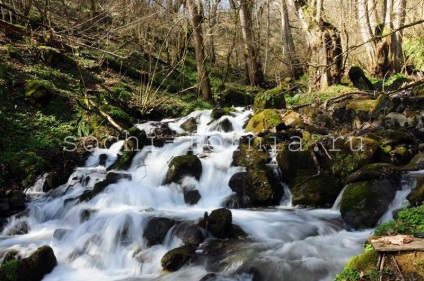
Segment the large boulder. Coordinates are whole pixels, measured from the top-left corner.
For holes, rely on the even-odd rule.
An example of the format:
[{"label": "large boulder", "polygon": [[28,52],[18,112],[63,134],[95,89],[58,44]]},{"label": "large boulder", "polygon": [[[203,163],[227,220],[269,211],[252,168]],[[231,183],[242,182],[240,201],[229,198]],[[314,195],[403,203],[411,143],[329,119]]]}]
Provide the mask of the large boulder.
[{"label": "large boulder", "polygon": [[0,280],[5,281],[41,281],[45,275],[51,272],[57,264],[57,261],[53,251],[49,246],[44,246],[39,248],[32,254],[28,257],[20,260],[12,260],[2,265],[0,269]]},{"label": "large boulder", "polygon": [[177,226],[175,231],[175,235],[182,240],[184,244],[188,245],[190,244],[197,245],[203,242],[205,238],[205,236],[202,230],[197,224],[193,224],[186,222]]},{"label": "large boulder", "polygon": [[202,166],[201,162],[197,156],[193,155],[185,155],[181,156],[177,156],[172,159],[168,166],[168,169],[166,177],[166,184],[173,182],[180,183],[182,179],[186,176],[191,176],[199,180],[202,173]]},{"label": "large boulder", "polygon": [[345,183],[348,184],[363,181],[369,181],[375,179],[383,179],[383,178],[395,180],[399,180],[400,172],[399,168],[394,165],[387,163],[375,163],[366,165],[350,175],[346,179]]},{"label": "large boulder", "polygon": [[317,167],[316,167],[310,150],[291,150],[290,147],[282,147],[282,148],[277,157],[277,162],[282,174],[283,178],[290,186],[294,180],[297,176],[304,175],[312,175],[317,174]]},{"label": "large boulder", "polygon": [[249,121],[246,127],[245,131],[247,132],[251,132],[255,134],[258,134],[262,132],[271,130],[281,123],[281,118],[277,111],[276,111],[272,109],[266,109],[264,110],[259,112],[254,115]]},{"label": "large boulder", "polygon": [[184,200],[186,204],[190,205],[194,205],[198,203],[201,198],[201,195],[197,189],[194,189],[190,190],[184,190],[183,195],[184,193]]},{"label": "large boulder", "polygon": [[375,227],[376,224],[381,217],[387,210],[390,204],[394,198],[397,190],[398,190],[400,183],[395,181],[391,181],[387,179],[372,179],[374,180],[357,182],[347,185],[342,197],[340,211],[344,221],[355,229],[362,229]]},{"label": "large boulder", "polygon": [[235,109],[231,107],[228,107],[224,108],[217,108],[213,109],[211,113],[211,117],[215,120],[217,120],[226,115],[230,115],[234,110]]},{"label": "large boulder", "polygon": [[155,217],[150,219],[147,225],[143,234],[143,237],[146,241],[146,243],[148,247],[162,243],[170,229],[176,224],[176,221],[168,218],[161,218]]},{"label": "large boulder", "polygon": [[292,204],[304,207],[323,208],[327,208],[332,206],[338,195],[342,189],[342,185],[338,179],[331,175],[313,175],[315,176],[300,177],[296,178],[297,183],[295,182],[291,188],[292,196]]},{"label": "large boulder", "polygon": [[26,196],[22,191],[16,190],[10,190],[6,192],[6,197],[8,198],[8,202],[11,209],[16,210],[21,210],[25,208]]},{"label": "large boulder", "polygon": [[223,239],[228,238],[231,232],[232,228],[232,215],[231,211],[225,208],[223,208],[212,211],[210,215],[205,214],[205,216],[202,221],[198,224],[203,227],[211,233],[214,237]]},{"label": "large boulder", "polygon": [[280,181],[271,168],[265,167],[264,168],[250,169],[246,172],[240,172],[233,175],[229,182],[230,187],[243,202],[247,196],[249,203],[253,206],[261,206],[278,205],[283,195],[283,190]]},{"label": "large boulder", "polygon": [[424,153],[420,153],[415,156],[414,157],[406,167],[406,169],[411,170],[423,170],[424,168]]},{"label": "large boulder", "polygon": [[190,132],[190,133],[196,130],[197,128],[197,123],[195,118],[193,117],[191,117],[181,124],[180,127],[186,131],[186,132]]},{"label": "large boulder", "polygon": [[197,246],[195,245],[186,245],[179,247],[169,251],[162,257],[161,262],[162,267],[166,270],[172,272],[179,270],[182,267],[188,263],[195,257]]},{"label": "large boulder", "polygon": [[268,156],[264,150],[259,149],[254,145],[254,141],[250,141],[252,142],[246,144],[244,143],[240,144],[237,150],[233,154],[233,160],[232,165],[245,167],[248,169],[260,167],[263,167],[266,163],[268,159]]}]

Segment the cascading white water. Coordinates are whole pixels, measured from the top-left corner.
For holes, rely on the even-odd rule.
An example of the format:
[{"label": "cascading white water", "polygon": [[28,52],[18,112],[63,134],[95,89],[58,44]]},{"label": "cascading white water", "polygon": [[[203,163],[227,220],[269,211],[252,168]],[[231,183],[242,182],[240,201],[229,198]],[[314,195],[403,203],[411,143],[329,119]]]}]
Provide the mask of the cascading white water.
[{"label": "cascading white water", "polygon": [[[161,272],[160,258],[169,250],[182,245],[182,241],[169,233],[162,244],[148,247],[143,239],[146,223],[153,217],[164,217],[187,221],[196,221],[206,212],[219,208],[232,193],[228,185],[229,179],[237,172],[244,171],[244,168],[231,166],[233,152],[238,148],[238,140],[244,133],[243,126],[251,113],[247,111],[240,111],[212,122],[211,110],[192,113],[184,118],[167,120],[170,128],[178,133],[185,132],[179,126],[190,118],[195,118],[198,124],[197,132],[179,137],[159,148],[146,145],[135,157],[127,172],[131,174],[131,180],[124,179],[107,187],[105,191],[87,202],[78,203],[77,199],[85,190],[92,189],[95,183],[106,177],[106,168],[98,165],[99,154],[107,154],[106,167],[113,164],[123,143],[119,141],[108,150],[98,150],[87,160],[86,167],[77,169],[66,184],[57,188],[49,196],[35,200],[28,205],[29,217],[14,218],[1,234],[5,235],[17,222],[25,221],[30,229],[28,234],[4,237],[0,241],[0,254],[15,248],[24,255],[28,255],[41,245],[51,245],[60,264],[51,273],[45,276],[44,281],[128,280],[200,280],[208,271],[207,266],[193,265],[185,267],[174,273]],[[242,265],[251,265],[266,268],[269,274],[264,281],[285,280],[297,281],[314,280],[332,280],[350,258],[363,251],[363,244],[371,231],[351,232],[346,231],[337,210],[311,210],[291,208],[288,188],[279,208],[256,210],[232,210],[233,223],[242,227],[251,239],[240,241],[244,244],[239,251],[230,251],[227,258],[219,263],[218,273],[224,276],[221,280],[252,280],[248,274],[235,274]],[[185,178],[182,184],[163,185],[169,161],[176,156],[190,152],[199,156],[203,169],[200,180]],[[195,206],[185,205],[182,185],[195,187],[202,197]],[[156,122],[149,122],[138,126],[149,133],[162,124]],[[219,125],[227,117],[234,130],[225,133]]]}]

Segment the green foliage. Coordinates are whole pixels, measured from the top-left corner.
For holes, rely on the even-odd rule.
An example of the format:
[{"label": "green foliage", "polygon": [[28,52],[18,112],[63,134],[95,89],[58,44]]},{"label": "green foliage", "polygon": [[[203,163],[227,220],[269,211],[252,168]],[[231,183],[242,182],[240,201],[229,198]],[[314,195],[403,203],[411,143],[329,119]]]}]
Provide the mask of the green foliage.
[{"label": "green foliage", "polygon": [[34,95],[37,91],[43,90],[52,91],[54,88],[54,84],[53,86],[52,82],[45,80],[32,80],[28,82],[25,87],[25,95],[29,97],[30,96]]},{"label": "green foliage", "polygon": [[298,94],[292,97],[290,96],[286,96],[286,103],[289,105],[294,105],[298,104],[301,98],[302,97]]},{"label": "green foliage", "polygon": [[360,275],[361,274],[354,269],[352,268],[346,268],[339,274],[338,274],[334,280],[335,281],[356,281],[359,279]]},{"label": "green foliage", "polygon": [[408,59],[408,62],[414,65],[416,70],[424,71],[424,38],[420,37],[422,38],[408,38],[403,41],[403,49]]},{"label": "green foliage", "polygon": [[376,235],[382,235],[405,234],[413,234],[417,232],[424,232],[424,205],[420,205],[422,206],[401,210],[398,214],[397,221],[390,221],[380,225],[375,232]]},{"label": "green foliage", "polygon": [[124,100],[125,101],[129,101],[131,98],[133,94],[132,95],[132,90],[130,86],[129,85],[124,83],[121,83],[116,86],[112,88],[112,94],[115,98]]}]

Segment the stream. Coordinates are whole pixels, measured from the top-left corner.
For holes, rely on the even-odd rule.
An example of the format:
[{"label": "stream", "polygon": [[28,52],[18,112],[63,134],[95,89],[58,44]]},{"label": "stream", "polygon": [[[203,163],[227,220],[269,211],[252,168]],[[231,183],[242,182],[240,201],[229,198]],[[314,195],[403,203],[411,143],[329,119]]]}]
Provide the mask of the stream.
[{"label": "stream", "polygon": [[[331,209],[301,209],[291,205],[289,189],[283,185],[284,195],[279,206],[272,208],[248,209],[232,209],[233,224],[240,226],[248,235],[248,239],[236,241],[227,245],[225,258],[217,260],[211,258],[205,263],[194,263],[173,273],[163,273],[160,260],[166,252],[184,244],[170,229],[162,245],[147,247],[142,235],[150,218],[163,217],[184,221],[195,222],[207,212],[222,207],[226,199],[233,194],[228,184],[230,177],[246,168],[231,166],[233,152],[237,149],[240,137],[245,135],[243,126],[252,114],[239,108],[237,112],[213,121],[210,110],[194,112],[183,118],[163,121],[178,134],[184,135],[180,125],[190,118],[195,118],[198,125],[196,133],[178,137],[161,147],[145,146],[135,157],[127,173],[131,174],[131,180],[124,179],[107,187],[105,191],[87,202],[78,203],[76,199],[86,190],[92,189],[95,183],[106,177],[106,168],[116,160],[124,141],[117,142],[108,149],[98,149],[86,160],[86,167],[79,167],[64,185],[57,188],[47,196],[40,191],[41,182],[37,183],[28,193],[36,198],[28,204],[29,216],[11,218],[0,238],[0,256],[12,249],[16,249],[25,257],[42,245],[48,245],[52,247],[59,263],[52,272],[44,277],[43,281],[77,281],[94,280],[111,281],[184,280],[197,281],[210,272],[217,272],[219,281],[253,280],[253,275],[246,269],[254,267],[261,270],[261,281],[306,281],[333,280],[350,258],[362,252],[366,240],[373,230],[350,231],[340,218],[339,199]],[[200,157],[203,171],[199,181],[187,176],[181,184],[164,185],[168,164],[172,157],[186,154],[190,151]],[[197,205],[190,206],[185,203],[182,186],[191,186],[199,191],[201,198]],[[390,220],[392,211],[401,206],[409,190],[406,186],[399,192],[383,220]],[[27,234],[11,236],[6,235],[11,228],[18,227],[24,223],[31,229]],[[137,126],[148,133],[160,126],[161,122],[148,122]],[[219,124],[227,117],[234,130],[225,133]],[[105,166],[98,165],[100,154],[108,154]],[[89,214],[83,221],[82,213]]]}]

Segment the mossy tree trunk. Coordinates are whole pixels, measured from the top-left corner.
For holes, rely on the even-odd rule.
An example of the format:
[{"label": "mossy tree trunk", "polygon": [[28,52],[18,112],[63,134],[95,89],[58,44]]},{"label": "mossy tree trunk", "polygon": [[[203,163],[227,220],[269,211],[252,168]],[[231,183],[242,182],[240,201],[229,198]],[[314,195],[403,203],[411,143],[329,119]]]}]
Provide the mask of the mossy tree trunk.
[{"label": "mossy tree trunk", "polygon": [[203,17],[201,13],[201,7],[198,7],[194,0],[188,0],[187,3],[190,12],[190,16],[191,22],[193,29],[193,35],[195,42],[195,50],[197,69],[197,73],[199,85],[198,89],[202,96],[204,100],[211,100],[212,96],[209,77],[207,72],[206,65],[203,36],[202,31],[202,25]]},{"label": "mossy tree trunk", "polygon": [[310,83],[309,90],[321,90],[325,89],[329,86],[339,83],[343,73],[343,64],[341,35],[338,29],[330,23],[324,20],[323,15],[323,1],[317,0],[291,0],[295,7],[299,18],[302,24],[303,29],[306,34],[306,38],[311,54],[309,69]]}]

